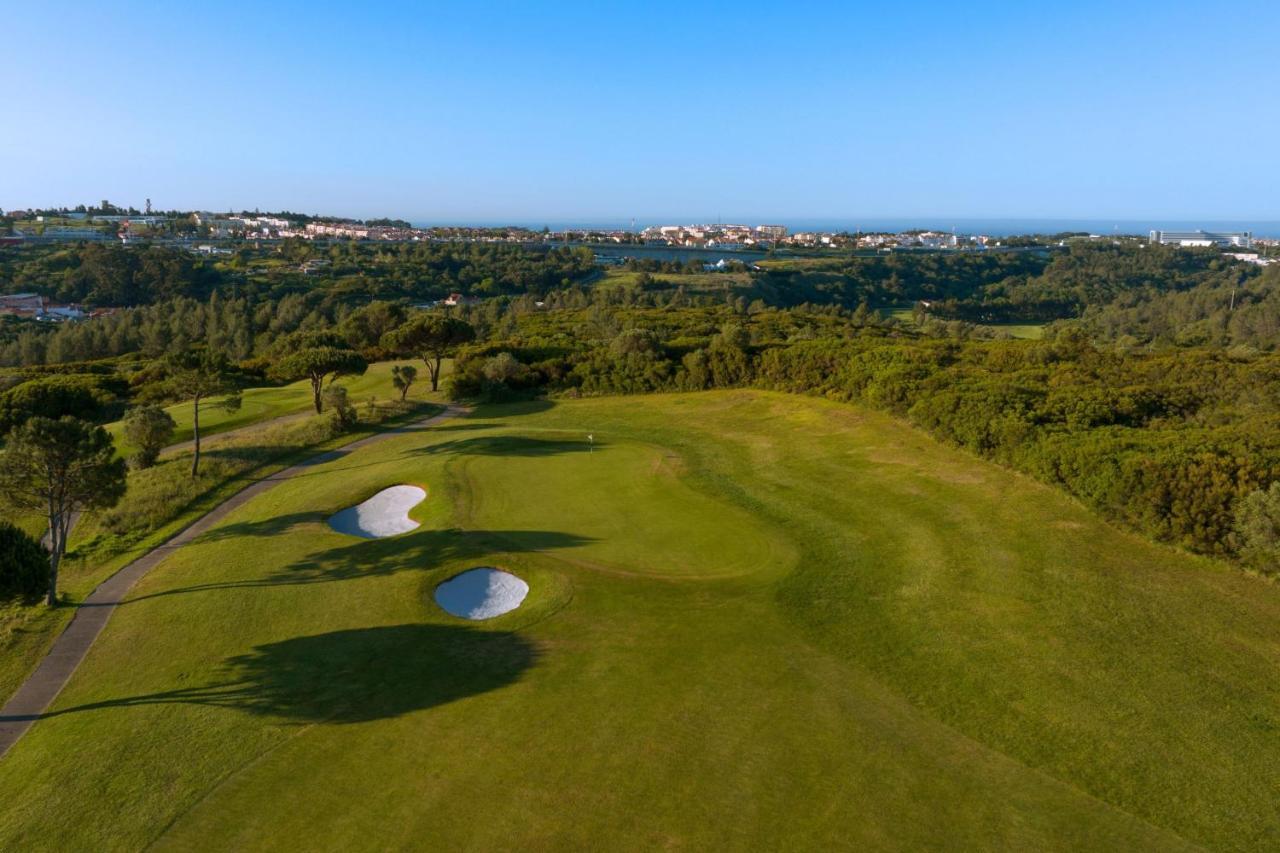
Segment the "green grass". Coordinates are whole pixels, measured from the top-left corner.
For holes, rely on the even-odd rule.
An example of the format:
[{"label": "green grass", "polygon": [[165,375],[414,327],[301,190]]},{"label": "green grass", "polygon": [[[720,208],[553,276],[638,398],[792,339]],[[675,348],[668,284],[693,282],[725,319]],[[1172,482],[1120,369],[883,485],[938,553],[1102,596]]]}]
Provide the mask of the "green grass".
[{"label": "green grass", "polygon": [[[660,289],[672,289],[682,286],[690,293],[721,293],[727,290],[749,289],[751,282],[750,273],[707,272],[690,274],[652,273],[651,278]],[[603,288],[613,288],[636,285],[642,273],[616,268],[607,269],[596,286]]]},{"label": "green grass", "polygon": [[1046,324],[991,323],[986,326],[995,330],[1006,332],[1015,339],[1028,340],[1039,340],[1043,338]]},{"label": "green grass", "polygon": [[[986,324],[976,324],[983,328],[1006,333],[1014,339],[1029,340],[1039,340],[1043,338],[1046,324],[987,323]],[[898,320],[909,324],[914,323],[914,315],[911,307],[894,309],[888,312],[891,317]]]},{"label": "green grass", "polygon": [[40,539],[48,529],[47,521],[43,516],[23,511],[15,511],[5,508],[4,518],[31,536]]},{"label": "green grass", "polygon": [[[361,422],[353,431],[335,434],[327,418],[311,418],[255,426],[224,439],[206,453],[199,478],[190,478],[190,450],[172,454],[151,469],[130,472],[128,490],[120,503],[106,512],[85,514],[73,530],[70,545],[59,572],[59,595],[71,606],[83,600],[103,580],[170,537],[258,478],[279,470],[297,460],[327,448],[335,448],[407,418],[426,416],[440,405],[416,401],[405,408],[384,403],[371,412],[365,405],[357,408]],[[25,606],[0,603],[0,705],[17,689],[74,614],[74,607],[47,608],[41,603]],[[41,518],[23,516],[24,526],[33,536],[43,536],[46,525]]]},{"label": "green grass", "polygon": [[[309,380],[302,380],[288,385],[245,389],[240,408],[232,413],[204,402],[201,408],[201,430],[203,438],[287,415],[305,413],[314,409]],[[430,394],[429,374],[421,361],[415,358],[370,364],[366,373],[357,377],[341,377],[336,382],[347,387],[350,401],[358,405],[372,396],[383,399],[398,398],[399,394],[391,385],[391,368],[397,364],[411,364],[418,368],[419,380],[410,388],[409,399],[423,399]],[[192,440],[193,407],[188,401],[165,407],[176,423],[173,443],[182,443]],[[134,450],[122,437],[123,427],[119,421],[106,426],[125,456]],[[447,363],[442,373],[448,375],[450,367]]]},{"label": "green grass", "polygon": [[[823,401],[746,391],[501,406],[337,458],[255,500],[148,576],[117,614],[47,717],[0,764],[0,848],[9,849],[729,849],[1262,849],[1280,839],[1275,792],[1280,786],[1280,589],[1220,564],[1158,547],[1110,528],[1055,491],[948,448],[891,418]],[[430,600],[436,583],[477,564],[507,567],[532,587],[522,609],[476,625],[446,616]],[[428,488],[415,533],[368,542],[333,534],[325,518],[389,485],[408,482]]]}]

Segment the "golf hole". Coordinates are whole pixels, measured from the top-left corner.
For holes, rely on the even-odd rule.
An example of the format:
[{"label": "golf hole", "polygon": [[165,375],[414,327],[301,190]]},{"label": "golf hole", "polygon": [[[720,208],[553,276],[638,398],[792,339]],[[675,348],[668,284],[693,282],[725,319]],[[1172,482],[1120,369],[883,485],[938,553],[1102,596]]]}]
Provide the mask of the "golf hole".
[{"label": "golf hole", "polygon": [[330,527],[340,533],[366,538],[384,538],[408,532],[417,528],[419,524],[408,517],[408,511],[426,498],[426,491],[418,486],[398,485],[383,490],[358,505],[341,511],[329,519]]},{"label": "golf hole", "polygon": [[529,586],[523,579],[504,571],[486,567],[469,569],[438,585],[434,594],[435,600],[440,607],[452,615],[471,620],[484,620],[504,614],[518,608],[528,594]]}]

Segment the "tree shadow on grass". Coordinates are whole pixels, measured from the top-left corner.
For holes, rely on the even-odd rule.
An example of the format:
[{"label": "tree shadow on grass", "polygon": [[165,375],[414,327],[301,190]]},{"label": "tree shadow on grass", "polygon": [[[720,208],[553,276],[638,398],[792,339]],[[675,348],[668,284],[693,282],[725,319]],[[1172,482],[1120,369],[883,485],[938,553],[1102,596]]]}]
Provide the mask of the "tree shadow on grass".
[{"label": "tree shadow on grass", "polygon": [[[439,455],[443,454],[530,457],[539,457],[575,453],[587,453],[593,450],[593,446],[584,436],[580,439],[545,439],[514,435],[484,436],[448,441],[417,448],[408,452],[413,455]],[[599,451],[605,445],[601,442],[595,442],[594,450]]]},{"label": "tree shadow on grass", "polygon": [[124,605],[166,596],[223,590],[263,588],[337,582],[364,578],[388,576],[406,571],[430,571],[450,561],[463,561],[504,553],[525,553],[557,548],[578,547],[594,540],[563,532],[531,530],[494,530],[474,531],[447,529],[421,531],[380,540],[366,540],[323,550],[259,577],[191,585],[128,598],[120,603]]},{"label": "tree shadow on grass", "polygon": [[520,417],[544,412],[553,408],[556,404],[550,400],[543,398],[534,398],[526,400],[501,402],[486,402],[478,403],[474,406],[471,417],[475,418]]},{"label": "tree shadow on grass", "polygon": [[349,454],[348,450],[339,448],[322,453],[299,462],[296,467],[309,467],[321,465],[329,463],[345,457]]},{"label": "tree shadow on grass", "polygon": [[251,652],[227,659],[212,684],[88,703],[42,715],[48,717],[87,711],[155,705],[183,704],[230,708],[301,723],[324,721],[355,723],[396,717],[497,689],[515,682],[539,660],[539,649],[529,640],[511,632],[490,632],[467,627],[418,624],[406,624],[329,632],[256,646]]},{"label": "tree shadow on grass", "polygon": [[295,526],[301,524],[327,521],[330,516],[328,512],[312,511],[285,514],[258,521],[236,522],[219,526],[203,533],[194,540],[194,544],[204,544],[242,537],[271,537],[287,533]]},{"label": "tree shadow on grass", "polygon": [[465,432],[489,430],[506,427],[505,423],[493,421],[488,421],[479,423],[449,421],[438,425],[433,425],[429,431],[434,432]]}]

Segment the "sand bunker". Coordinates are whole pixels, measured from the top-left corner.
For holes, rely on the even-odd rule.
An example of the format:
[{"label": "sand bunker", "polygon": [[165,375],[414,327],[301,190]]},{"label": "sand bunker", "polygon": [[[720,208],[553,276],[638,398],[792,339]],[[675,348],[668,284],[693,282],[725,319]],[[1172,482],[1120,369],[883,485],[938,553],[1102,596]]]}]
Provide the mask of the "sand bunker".
[{"label": "sand bunker", "polygon": [[529,590],[528,584],[518,577],[507,572],[491,568],[476,568],[464,572],[438,585],[434,595],[436,601],[444,610],[453,615],[472,620],[482,620],[492,618],[514,610],[523,602]]},{"label": "sand bunker", "polygon": [[385,489],[362,503],[333,515],[328,521],[336,532],[367,538],[384,538],[408,532],[417,528],[419,524],[408,517],[408,511],[426,498],[426,491],[416,486],[400,485]]}]

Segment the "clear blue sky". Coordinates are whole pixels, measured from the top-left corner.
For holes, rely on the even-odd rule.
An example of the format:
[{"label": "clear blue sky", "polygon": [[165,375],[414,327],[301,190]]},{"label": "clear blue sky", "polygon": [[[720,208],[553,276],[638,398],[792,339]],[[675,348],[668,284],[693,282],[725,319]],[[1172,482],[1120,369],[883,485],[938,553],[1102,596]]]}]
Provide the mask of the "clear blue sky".
[{"label": "clear blue sky", "polygon": [[0,207],[89,202],[103,198],[140,206],[149,195],[159,207],[280,209],[427,220],[496,221],[753,218],[764,219],[949,216],[1280,219],[1280,122],[1275,0],[1217,5],[1200,2],[737,3],[727,4],[449,3],[62,3],[6,3],[0,24],[6,73],[0,120]]}]

